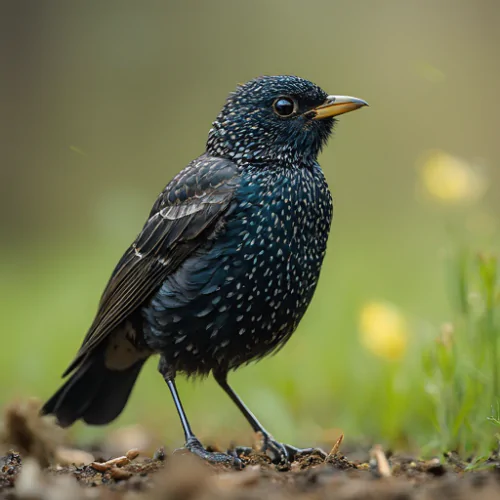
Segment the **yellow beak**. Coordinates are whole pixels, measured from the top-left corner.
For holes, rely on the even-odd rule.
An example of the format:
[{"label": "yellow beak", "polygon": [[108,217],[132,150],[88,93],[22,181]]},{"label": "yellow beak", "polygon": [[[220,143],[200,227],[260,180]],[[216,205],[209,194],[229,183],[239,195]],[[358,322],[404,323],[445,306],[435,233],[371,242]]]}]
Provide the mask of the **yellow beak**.
[{"label": "yellow beak", "polygon": [[311,113],[314,113],[313,119],[316,120],[322,119],[339,115],[358,109],[364,106],[368,106],[367,102],[361,99],[349,96],[341,96],[329,95],[325,103],[311,110]]}]

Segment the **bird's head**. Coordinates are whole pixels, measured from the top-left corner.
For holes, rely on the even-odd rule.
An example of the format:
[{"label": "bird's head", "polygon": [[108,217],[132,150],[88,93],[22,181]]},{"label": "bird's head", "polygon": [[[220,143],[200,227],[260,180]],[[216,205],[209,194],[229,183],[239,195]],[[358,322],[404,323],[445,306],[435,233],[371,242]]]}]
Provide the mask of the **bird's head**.
[{"label": "bird's head", "polygon": [[207,152],[212,155],[229,158],[237,162],[253,161],[307,162],[314,161],[331,134],[336,116],[368,105],[364,100],[346,96],[331,96],[311,82],[295,76],[262,76],[240,86],[228,98],[224,107],[214,122],[207,141]]}]

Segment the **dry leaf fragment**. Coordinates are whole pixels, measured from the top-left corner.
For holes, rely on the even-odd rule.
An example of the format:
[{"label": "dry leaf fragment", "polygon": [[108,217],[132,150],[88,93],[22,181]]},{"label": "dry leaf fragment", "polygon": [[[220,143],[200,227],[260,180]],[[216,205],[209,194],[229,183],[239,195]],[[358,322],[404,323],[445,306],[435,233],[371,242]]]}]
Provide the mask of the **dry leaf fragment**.
[{"label": "dry leaf fragment", "polygon": [[131,461],[138,457],[140,453],[138,449],[131,449],[126,453],[126,457]]},{"label": "dry leaf fragment", "polygon": [[91,462],[91,467],[100,472],[104,472],[109,470],[114,467],[121,467],[131,462],[126,456],[122,456],[106,461],[108,462]]},{"label": "dry leaf fragment", "polygon": [[327,457],[328,458],[332,457],[338,454],[339,450],[344,438],[344,434],[341,434],[337,440],[336,441]]}]

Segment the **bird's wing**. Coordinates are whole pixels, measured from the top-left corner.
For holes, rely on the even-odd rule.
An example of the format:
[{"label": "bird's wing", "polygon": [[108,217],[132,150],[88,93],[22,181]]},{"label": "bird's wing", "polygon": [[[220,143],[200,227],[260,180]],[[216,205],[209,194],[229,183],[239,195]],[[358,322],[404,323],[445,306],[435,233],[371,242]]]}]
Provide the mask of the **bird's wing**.
[{"label": "bird's wing", "polygon": [[215,234],[223,225],[223,215],[229,208],[236,189],[239,184],[236,165],[228,160],[202,156],[191,164],[172,180],[158,198],[143,229],[134,242],[125,253],[114,270],[101,298],[95,319],[88,332],[76,357],[63,376],[69,373],[122,322],[154,293],[168,276],[197,248]]}]

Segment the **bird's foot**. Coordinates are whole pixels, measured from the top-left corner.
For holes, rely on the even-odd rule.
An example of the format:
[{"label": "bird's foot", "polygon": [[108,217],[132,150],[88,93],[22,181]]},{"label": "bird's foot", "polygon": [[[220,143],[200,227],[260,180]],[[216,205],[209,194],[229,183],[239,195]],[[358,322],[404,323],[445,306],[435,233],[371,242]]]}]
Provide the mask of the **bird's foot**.
[{"label": "bird's foot", "polygon": [[270,434],[262,434],[262,442],[261,451],[267,454],[275,464],[289,465],[302,456],[313,454],[319,455],[321,458],[326,459],[327,455],[324,451],[318,448],[308,448],[302,449],[276,441]]},{"label": "bird's foot", "polygon": [[328,455],[325,451],[320,448],[298,448],[287,444],[283,444],[288,454],[289,460],[293,462],[295,460],[301,457],[308,455],[316,455],[323,459],[326,459]]},{"label": "bird's foot", "polygon": [[243,469],[243,462],[236,456],[231,456],[231,455],[219,452],[211,452],[205,449],[197,438],[192,437],[187,441],[182,449],[175,451],[180,451],[187,450],[196,455],[202,459],[214,464],[222,464],[229,465],[237,469]]}]

